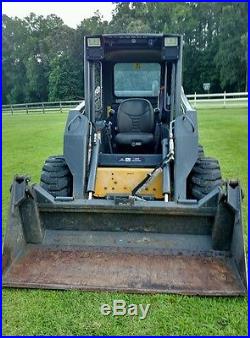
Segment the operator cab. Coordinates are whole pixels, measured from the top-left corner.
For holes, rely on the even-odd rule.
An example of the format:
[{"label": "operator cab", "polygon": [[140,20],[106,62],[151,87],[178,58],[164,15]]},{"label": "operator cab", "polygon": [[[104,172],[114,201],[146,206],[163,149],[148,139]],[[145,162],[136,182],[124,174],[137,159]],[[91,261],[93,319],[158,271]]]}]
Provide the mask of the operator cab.
[{"label": "operator cab", "polygon": [[122,165],[143,166],[148,163],[151,168],[156,165],[162,160],[162,138],[168,133],[169,123],[173,117],[175,106],[176,67],[179,56],[180,36],[176,35],[148,34],[121,34],[115,35],[106,34],[101,36],[85,37],[85,111],[93,125],[101,131],[101,143],[99,161],[99,165],[110,166]]}]

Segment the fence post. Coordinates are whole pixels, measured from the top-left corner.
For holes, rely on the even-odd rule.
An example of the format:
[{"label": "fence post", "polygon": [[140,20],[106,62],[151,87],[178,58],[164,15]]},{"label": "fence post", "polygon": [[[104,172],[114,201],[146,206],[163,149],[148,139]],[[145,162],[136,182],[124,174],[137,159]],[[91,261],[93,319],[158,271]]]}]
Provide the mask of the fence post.
[{"label": "fence post", "polygon": [[26,106],[26,112],[28,115],[28,105],[26,104],[25,108]]},{"label": "fence post", "polygon": [[44,115],[45,112],[44,103],[42,103],[42,109]]},{"label": "fence post", "polygon": [[60,100],[60,111],[62,114],[62,104]]},{"label": "fence post", "polygon": [[13,106],[11,104],[11,113],[13,116]]},{"label": "fence post", "polygon": [[194,94],[194,106],[196,109],[196,102],[197,104],[196,100],[197,102],[196,91]]},{"label": "fence post", "polygon": [[223,102],[224,108],[226,108],[226,91],[224,91],[224,95],[223,99],[224,97]]}]

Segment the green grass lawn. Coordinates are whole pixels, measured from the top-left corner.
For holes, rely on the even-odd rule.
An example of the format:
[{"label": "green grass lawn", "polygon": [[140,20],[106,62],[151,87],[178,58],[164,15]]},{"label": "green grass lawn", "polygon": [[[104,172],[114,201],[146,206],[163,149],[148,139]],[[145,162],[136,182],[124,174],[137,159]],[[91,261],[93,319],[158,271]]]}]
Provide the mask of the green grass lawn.
[{"label": "green grass lawn", "polygon": [[[247,335],[247,298],[197,297],[166,295],[140,295],[120,293],[65,291],[19,290],[3,289],[3,335],[10,335]],[[66,114],[3,116],[3,123],[3,221],[3,227],[5,227],[9,201],[9,189],[12,178],[16,173],[31,174],[33,182],[38,182],[43,161],[50,155],[62,153],[62,143]],[[233,109],[220,109],[200,110],[198,114],[200,130],[200,141],[204,148],[207,155],[217,157],[220,161],[224,178],[240,178],[245,194],[245,198],[243,204],[245,235],[247,230],[247,109],[243,108]],[[152,304],[147,318],[141,321],[137,318],[104,316],[100,315],[100,305],[104,303],[111,304],[113,299],[123,299],[129,303],[135,303]]]}]

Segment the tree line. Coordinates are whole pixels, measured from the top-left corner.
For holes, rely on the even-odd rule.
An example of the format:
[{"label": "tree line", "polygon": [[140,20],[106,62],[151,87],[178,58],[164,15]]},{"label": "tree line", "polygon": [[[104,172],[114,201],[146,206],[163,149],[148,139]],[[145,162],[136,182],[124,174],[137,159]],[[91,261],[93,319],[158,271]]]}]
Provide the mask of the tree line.
[{"label": "tree line", "polygon": [[98,10],[91,18],[84,19],[75,29],[66,26],[62,19],[52,13],[46,17],[32,13],[24,19],[9,17],[3,14],[2,21],[2,98],[3,104],[41,101],[50,101],[79,99],[83,97],[83,36],[91,34],[114,33],[144,33],[148,32],[157,33],[183,33],[184,41],[183,70],[183,80],[185,93],[203,92],[203,82],[211,82],[210,92],[233,91],[242,91],[247,90],[247,52],[248,30],[248,4],[239,2],[219,3],[212,2],[202,3],[160,3],[122,2],[115,5],[110,22],[105,21]]}]

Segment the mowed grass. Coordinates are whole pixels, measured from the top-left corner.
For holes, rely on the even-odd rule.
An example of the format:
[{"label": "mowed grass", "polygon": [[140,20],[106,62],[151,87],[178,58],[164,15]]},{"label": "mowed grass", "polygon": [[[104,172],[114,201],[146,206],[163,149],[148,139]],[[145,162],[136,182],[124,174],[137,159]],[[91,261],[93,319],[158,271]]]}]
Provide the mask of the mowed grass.
[{"label": "mowed grass", "polygon": [[[143,295],[101,292],[55,291],[3,289],[3,335],[10,335],[247,335],[247,298],[195,297],[168,295]],[[3,121],[3,227],[5,227],[9,203],[9,189],[12,178],[17,173],[23,173],[32,174],[32,182],[38,182],[43,161],[50,155],[62,153],[62,143],[66,114],[50,114],[38,116],[4,116]],[[200,130],[200,141],[203,145],[207,155],[217,157],[220,161],[224,178],[240,178],[245,194],[245,198],[243,203],[245,234],[246,240],[247,222],[247,109],[237,109],[199,110],[198,115]],[[136,317],[123,317],[101,316],[100,311],[100,305],[104,303],[112,304],[113,299],[124,299],[127,303],[144,304],[152,304],[146,320],[140,320]]]}]

